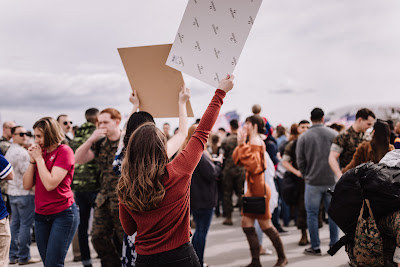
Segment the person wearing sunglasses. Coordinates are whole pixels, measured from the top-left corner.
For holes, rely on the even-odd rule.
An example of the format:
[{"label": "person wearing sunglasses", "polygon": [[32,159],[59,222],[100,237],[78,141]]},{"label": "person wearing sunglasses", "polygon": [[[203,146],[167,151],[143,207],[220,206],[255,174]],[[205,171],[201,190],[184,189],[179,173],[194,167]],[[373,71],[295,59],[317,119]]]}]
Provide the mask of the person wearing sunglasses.
[{"label": "person wearing sunglasses", "polygon": [[65,136],[65,141],[64,139],[63,143],[68,145],[70,141],[71,141],[73,136],[72,133],[72,125],[73,123],[69,116],[65,114],[62,114],[57,117],[57,121],[61,127],[63,131]]},{"label": "person wearing sunglasses", "polygon": [[41,261],[38,259],[31,258],[30,250],[31,238],[31,231],[34,220],[34,212],[35,206],[34,202],[35,192],[32,190],[24,190],[23,185],[23,175],[28,168],[30,159],[28,151],[24,147],[28,140],[28,135],[30,135],[23,126],[16,126],[11,129],[11,131],[13,142],[9,148],[5,157],[14,168],[14,179],[9,181],[8,182],[8,193],[11,209],[12,216],[11,225],[11,242],[9,258],[11,264],[27,264]]}]

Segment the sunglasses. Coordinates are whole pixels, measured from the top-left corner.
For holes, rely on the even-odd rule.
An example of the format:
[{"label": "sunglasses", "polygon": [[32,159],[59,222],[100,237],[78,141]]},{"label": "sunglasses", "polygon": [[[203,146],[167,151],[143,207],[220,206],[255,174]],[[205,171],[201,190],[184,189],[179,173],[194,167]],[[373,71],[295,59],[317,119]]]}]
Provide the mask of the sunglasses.
[{"label": "sunglasses", "polygon": [[32,134],[28,132],[22,132],[20,133],[14,133],[14,135],[19,135],[20,137],[24,137],[26,135],[28,137],[32,137]]},{"label": "sunglasses", "polygon": [[66,121],[62,123],[65,125],[68,125],[68,123],[72,125],[74,123],[72,121],[68,121],[70,122]]}]

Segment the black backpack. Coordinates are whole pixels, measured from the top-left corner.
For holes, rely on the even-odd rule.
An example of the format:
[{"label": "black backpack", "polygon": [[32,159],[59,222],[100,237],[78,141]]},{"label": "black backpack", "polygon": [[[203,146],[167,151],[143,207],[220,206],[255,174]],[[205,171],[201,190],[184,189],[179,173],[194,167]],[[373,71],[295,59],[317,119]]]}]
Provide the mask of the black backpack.
[{"label": "black backpack", "polygon": [[330,255],[334,255],[342,246],[354,240],[354,235],[360,210],[364,199],[369,199],[373,213],[376,220],[386,215],[395,211],[400,210],[400,168],[396,167],[390,167],[384,164],[364,163],[346,172],[340,179],[336,185],[335,190],[332,194],[331,202],[328,210],[328,214],[332,219],[345,234],[328,252]]}]

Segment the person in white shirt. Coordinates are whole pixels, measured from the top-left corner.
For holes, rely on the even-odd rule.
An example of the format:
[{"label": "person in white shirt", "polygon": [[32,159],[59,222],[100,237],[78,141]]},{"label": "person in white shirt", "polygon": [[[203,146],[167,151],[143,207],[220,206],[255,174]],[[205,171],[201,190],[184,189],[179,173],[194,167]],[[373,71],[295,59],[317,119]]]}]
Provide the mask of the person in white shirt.
[{"label": "person in white shirt", "polygon": [[9,181],[8,182],[8,192],[12,215],[11,224],[11,243],[9,257],[11,265],[18,263],[22,265],[41,261],[38,259],[31,258],[30,252],[31,236],[31,230],[33,225],[35,208],[34,199],[34,190],[23,190],[23,176],[28,168],[30,159],[28,151],[23,147],[26,143],[28,139],[28,134],[25,128],[21,126],[14,126],[11,130],[13,142],[9,148],[5,157],[14,168],[14,179]]}]

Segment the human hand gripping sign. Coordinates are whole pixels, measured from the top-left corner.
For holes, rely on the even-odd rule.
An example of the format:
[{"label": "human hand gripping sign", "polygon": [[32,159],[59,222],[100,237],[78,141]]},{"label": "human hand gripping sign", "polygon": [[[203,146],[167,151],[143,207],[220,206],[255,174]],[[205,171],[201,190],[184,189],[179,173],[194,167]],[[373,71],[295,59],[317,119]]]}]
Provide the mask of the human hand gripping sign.
[{"label": "human hand gripping sign", "polygon": [[190,98],[190,89],[185,86],[187,85],[183,84],[183,87],[182,85],[181,90],[179,94],[179,104],[186,104],[186,103]]},{"label": "human hand gripping sign", "polygon": [[228,74],[225,78],[221,80],[218,86],[218,89],[224,90],[226,94],[228,92],[233,89],[234,83],[233,84],[234,76],[235,75],[230,75]]},{"label": "human hand gripping sign", "polygon": [[139,100],[138,95],[136,90],[135,90],[130,94],[129,98],[129,101],[135,106],[138,108],[139,108],[140,101]]}]

